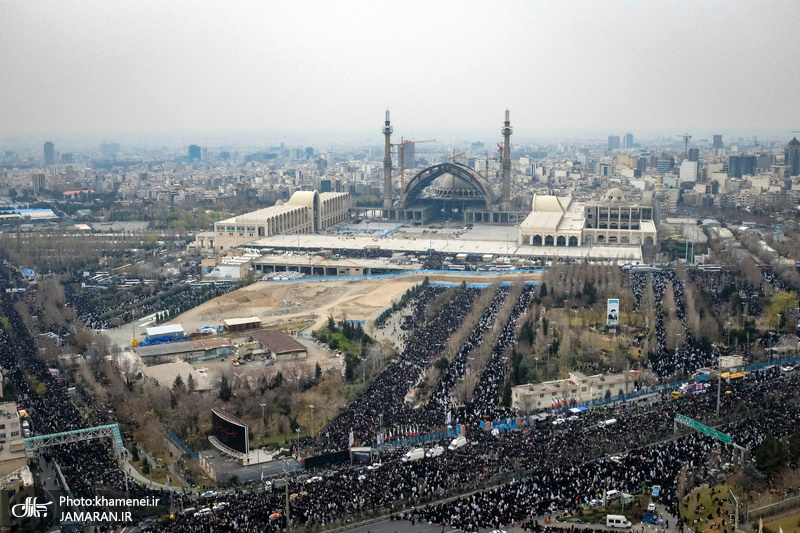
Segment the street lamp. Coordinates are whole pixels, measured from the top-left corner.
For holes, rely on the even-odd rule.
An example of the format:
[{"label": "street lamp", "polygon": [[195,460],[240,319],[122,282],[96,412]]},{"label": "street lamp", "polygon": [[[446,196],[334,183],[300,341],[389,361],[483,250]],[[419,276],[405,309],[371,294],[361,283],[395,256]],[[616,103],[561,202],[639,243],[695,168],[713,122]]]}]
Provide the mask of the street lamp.
[{"label": "street lamp", "polygon": [[264,403],[260,403],[262,404],[259,404],[262,410],[262,420],[265,424],[266,421],[265,416],[265,410],[266,404]]},{"label": "street lamp", "polygon": [[299,427],[295,429],[297,436],[297,458],[298,462],[300,460],[299,453],[300,448],[299,447],[299,439],[300,429]]},{"label": "street lamp", "polygon": [[311,437],[313,441],[314,435],[314,428],[313,415],[314,405],[309,405],[310,409],[311,417]]}]

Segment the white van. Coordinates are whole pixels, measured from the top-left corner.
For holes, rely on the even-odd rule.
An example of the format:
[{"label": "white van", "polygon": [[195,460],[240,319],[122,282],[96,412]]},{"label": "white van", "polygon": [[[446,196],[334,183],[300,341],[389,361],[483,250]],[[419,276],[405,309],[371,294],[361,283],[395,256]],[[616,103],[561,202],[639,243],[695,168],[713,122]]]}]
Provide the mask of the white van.
[{"label": "white van", "polygon": [[611,418],[601,422],[601,425],[606,426],[606,427],[609,426],[616,424],[617,420],[615,418]]},{"label": "white van", "polygon": [[425,452],[423,448],[414,448],[406,453],[401,459],[402,462],[412,462],[421,459],[425,457]]},{"label": "white van", "polygon": [[613,489],[606,492],[606,500],[608,501],[612,501],[620,497],[620,492],[617,490]]},{"label": "white van", "polygon": [[452,440],[448,448],[450,451],[455,450],[466,445],[467,441],[465,437],[463,436],[458,436]]},{"label": "white van", "polygon": [[623,515],[607,515],[607,520],[606,527],[623,528],[631,528],[631,522]]}]

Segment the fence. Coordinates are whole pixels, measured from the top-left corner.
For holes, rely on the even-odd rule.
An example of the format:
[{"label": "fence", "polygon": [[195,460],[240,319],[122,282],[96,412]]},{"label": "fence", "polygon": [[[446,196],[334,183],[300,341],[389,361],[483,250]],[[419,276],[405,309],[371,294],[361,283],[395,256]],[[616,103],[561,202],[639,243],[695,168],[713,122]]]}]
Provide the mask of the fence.
[{"label": "fence", "polygon": [[445,432],[415,436],[383,442],[380,448],[387,447],[412,446],[433,442],[438,442],[464,434],[465,427],[462,425],[458,425]]},{"label": "fence", "polygon": [[192,459],[197,459],[199,455],[192,450],[178,437],[171,431],[168,429],[166,429],[167,434],[171,440],[188,454]]},{"label": "fence", "polygon": [[760,518],[777,514],[792,509],[800,507],[800,494],[796,493],[786,496],[777,502],[771,503],[755,509],[748,509],[747,512],[746,524],[750,524],[751,522]]}]

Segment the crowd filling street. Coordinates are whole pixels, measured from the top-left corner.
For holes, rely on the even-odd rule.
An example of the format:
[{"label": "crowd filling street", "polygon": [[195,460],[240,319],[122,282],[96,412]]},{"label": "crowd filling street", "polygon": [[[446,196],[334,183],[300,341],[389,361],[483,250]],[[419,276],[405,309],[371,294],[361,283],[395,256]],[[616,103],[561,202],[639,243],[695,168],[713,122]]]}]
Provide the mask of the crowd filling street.
[{"label": "crowd filling street", "polygon": [[[499,394],[510,369],[510,352],[516,341],[518,320],[539,290],[531,284],[517,292],[501,286],[425,403],[415,409],[405,398],[440,356],[447,342],[472,309],[483,288],[462,288],[430,321],[425,318],[425,306],[446,289],[431,286],[422,289],[402,327],[410,333],[400,356],[317,437],[316,449],[347,449],[350,444],[382,448],[380,465],[367,469],[364,464],[330,466],[323,470],[289,480],[289,516],[285,516],[286,498],[284,490],[236,490],[209,497],[174,496],[181,509],[217,503],[208,513],[179,513],[154,528],[168,532],[269,532],[302,525],[318,526],[359,521],[378,512],[392,513],[394,517],[469,531],[490,530],[516,525],[531,531],[564,531],[545,526],[544,520],[587,507],[610,491],[637,493],[644,487],[661,485],[658,502],[671,516],[679,516],[679,485],[683,477],[691,486],[717,464],[734,462],[733,449],[701,433],[683,431],[673,439],[673,421],[678,413],[709,424],[716,423],[716,395],[706,394],[674,401],[666,391],[647,400],[620,402],[586,412],[558,426],[545,417],[531,417],[521,429],[493,433],[480,427],[480,422],[524,415],[499,405]],[[15,307],[15,300],[25,302],[25,293],[14,293],[0,303],[10,326],[0,330],[0,361],[18,390],[18,401],[30,412],[36,434],[54,433],[109,423],[110,419],[98,408],[88,418],[74,407],[63,384],[49,374],[32,338]],[[792,433],[800,423],[800,377],[770,366],[729,384],[720,399],[721,429],[749,454],[770,432],[778,438]],[[679,371],[690,373],[727,353],[723,348],[704,349],[688,334],[677,351],[668,350],[662,303],[666,289],[671,288],[676,305],[676,319],[685,322],[683,284],[672,271],[629,274],[629,284],[638,302],[651,279],[656,309],[656,341],[649,362],[650,369],[666,383]],[[134,496],[156,495],[168,501],[170,496],[126,479],[108,443],[97,440],[43,449],[43,460],[57,462],[74,497],[90,496],[103,488]],[[466,445],[445,450],[441,455],[408,461],[399,460],[409,448],[392,445],[394,441],[439,431],[448,424],[465,426]],[[479,372],[472,399],[462,403],[454,401],[453,389],[470,371]],[[470,353],[490,338],[496,339],[484,368],[470,369]],[[694,283],[708,285],[711,295],[721,282],[712,275],[693,275]],[[509,319],[497,323],[498,313],[512,294],[517,294]],[[47,385],[47,394],[36,394],[27,375]],[[741,289],[742,301],[757,301],[757,295]],[[13,281],[2,271],[0,282],[8,288]],[[129,447],[133,436],[123,433],[123,438]],[[766,278],[778,288],[779,280]]]}]

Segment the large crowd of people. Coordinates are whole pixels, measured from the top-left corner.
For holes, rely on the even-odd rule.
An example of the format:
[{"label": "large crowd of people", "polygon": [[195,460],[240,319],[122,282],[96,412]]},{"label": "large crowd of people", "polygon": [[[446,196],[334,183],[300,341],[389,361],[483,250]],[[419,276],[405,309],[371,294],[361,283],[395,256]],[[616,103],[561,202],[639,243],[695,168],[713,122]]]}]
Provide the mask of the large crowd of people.
[{"label": "large crowd of people", "polygon": [[[591,411],[559,426],[534,419],[523,431],[486,432],[478,422],[516,414],[498,407],[500,387],[509,371],[508,355],[516,336],[516,322],[533,299],[533,287],[524,287],[508,319],[502,323],[486,367],[481,370],[472,401],[454,414],[465,426],[469,445],[411,463],[398,460],[404,448],[388,447],[382,453],[382,464],[372,471],[359,466],[343,466],[317,482],[290,480],[290,515],[283,514],[286,504],[284,491],[231,492],[217,497],[228,504],[205,514],[177,513],[173,519],[157,526],[160,531],[180,533],[240,531],[269,532],[300,525],[319,526],[349,519],[354,521],[376,511],[395,512],[396,516],[471,531],[521,524],[533,531],[556,531],[542,527],[540,519],[577,509],[611,489],[633,493],[645,485],[662,485],[661,502],[672,515],[677,515],[679,479],[702,479],[714,462],[731,461],[731,452],[710,437],[690,432],[669,440],[676,412],[707,423],[715,418],[717,396],[708,393],[675,401],[666,396],[651,402],[630,402]],[[438,287],[424,287],[415,301],[404,352],[331,425],[324,436],[334,448],[347,449],[351,430],[358,444],[374,446],[382,415],[384,429],[402,426],[423,433],[444,424],[454,386],[466,373],[468,353],[483,344],[510,292],[505,286],[499,290],[436,388],[429,402],[414,410],[405,397],[436,359],[474,305],[481,289],[463,288],[429,321],[424,320],[424,306],[444,291]],[[38,434],[72,430],[109,422],[102,409],[82,414],[74,408],[62,383],[49,374],[11,297],[0,300],[9,327],[0,329],[0,362],[17,388],[19,401],[29,412]],[[770,433],[782,438],[800,425],[799,377],[771,368],[748,375],[743,382],[726,386],[731,392],[720,397],[722,415],[728,420],[723,429],[739,445],[751,451]],[[127,481],[101,440],[43,449],[44,459],[56,461],[75,496],[91,495],[101,487],[124,492]],[[663,333],[651,363],[661,376],[673,375],[678,368],[692,370],[709,362],[713,354],[698,351],[690,337],[678,354],[668,354]],[[657,307],[671,282],[677,307],[683,308],[683,287],[673,274],[664,272],[651,275]],[[128,480],[131,495],[158,493]],[[36,394],[31,385],[30,375],[47,386],[47,394]],[[631,285],[638,297],[646,284],[633,273]],[[742,405],[763,408],[756,417],[738,407]],[[0,284],[10,286],[8,274],[0,270]],[[212,499],[200,498],[192,506],[208,504]],[[610,417],[617,421],[612,425],[599,424]],[[679,320],[684,320],[683,311],[675,311]],[[619,457],[604,456],[613,449]]]}]

